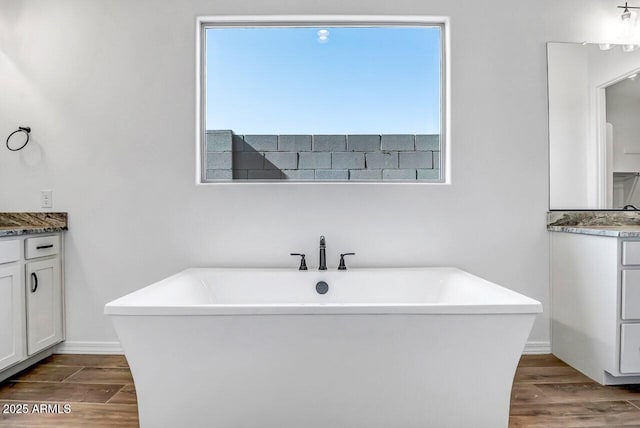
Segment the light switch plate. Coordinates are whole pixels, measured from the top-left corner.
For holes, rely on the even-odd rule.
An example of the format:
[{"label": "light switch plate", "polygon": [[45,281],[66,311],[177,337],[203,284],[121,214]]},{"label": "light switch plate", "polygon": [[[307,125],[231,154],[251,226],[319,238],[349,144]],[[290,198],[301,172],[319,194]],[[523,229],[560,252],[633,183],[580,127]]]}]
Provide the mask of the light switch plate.
[{"label": "light switch plate", "polygon": [[52,190],[42,190],[41,193],[41,208],[51,208],[53,207],[52,194]]}]

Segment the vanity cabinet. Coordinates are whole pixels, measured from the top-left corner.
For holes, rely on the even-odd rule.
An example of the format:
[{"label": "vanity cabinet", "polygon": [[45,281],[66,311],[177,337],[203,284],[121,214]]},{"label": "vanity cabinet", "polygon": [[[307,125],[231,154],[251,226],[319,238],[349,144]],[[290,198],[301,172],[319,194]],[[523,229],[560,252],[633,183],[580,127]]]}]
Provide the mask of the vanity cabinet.
[{"label": "vanity cabinet", "polygon": [[26,293],[27,347],[27,354],[32,355],[52,345],[59,343],[62,339],[62,300],[60,270],[60,264],[58,258],[52,258],[44,260],[26,263],[26,274],[25,278],[27,282]]},{"label": "vanity cabinet", "polygon": [[640,383],[640,238],[628,238],[577,233],[551,232],[551,265],[552,349],[553,354],[601,384],[617,384]]},{"label": "vanity cabinet", "polygon": [[0,265],[0,371],[22,360],[25,356],[24,329],[25,322],[23,280],[23,276],[19,266],[15,265],[9,266]]},{"label": "vanity cabinet", "polygon": [[32,235],[0,238],[0,381],[25,368],[52,353],[52,347],[64,339],[63,306],[63,233],[43,235]]}]

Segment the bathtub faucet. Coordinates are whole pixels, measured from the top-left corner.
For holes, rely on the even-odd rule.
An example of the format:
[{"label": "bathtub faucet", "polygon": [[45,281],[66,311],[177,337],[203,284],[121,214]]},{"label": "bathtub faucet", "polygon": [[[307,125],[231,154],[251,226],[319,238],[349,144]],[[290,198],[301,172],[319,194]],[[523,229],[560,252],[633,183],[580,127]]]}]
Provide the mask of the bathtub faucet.
[{"label": "bathtub faucet", "polygon": [[326,261],[326,250],[325,237],[321,235],[320,240],[320,253],[319,251],[320,257],[319,270],[327,270]]}]

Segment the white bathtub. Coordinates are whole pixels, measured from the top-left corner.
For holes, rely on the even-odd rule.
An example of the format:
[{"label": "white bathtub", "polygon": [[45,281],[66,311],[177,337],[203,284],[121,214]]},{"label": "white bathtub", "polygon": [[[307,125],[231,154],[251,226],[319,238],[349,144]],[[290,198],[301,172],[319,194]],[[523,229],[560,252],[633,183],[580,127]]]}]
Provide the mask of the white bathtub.
[{"label": "white bathtub", "polygon": [[[279,269],[210,269],[187,270],[106,304],[105,313],[111,316],[133,373],[138,398],[140,423],[143,428],[167,427],[264,428],[411,428],[415,427],[492,428],[507,427],[511,387],[516,366],[537,313],[541,312],[541,303],[457,269],[442,268],[354,269],[347,271],[298,271]],[[316,292],[316,282],[327,281],[330,290],[322,296]]]}]

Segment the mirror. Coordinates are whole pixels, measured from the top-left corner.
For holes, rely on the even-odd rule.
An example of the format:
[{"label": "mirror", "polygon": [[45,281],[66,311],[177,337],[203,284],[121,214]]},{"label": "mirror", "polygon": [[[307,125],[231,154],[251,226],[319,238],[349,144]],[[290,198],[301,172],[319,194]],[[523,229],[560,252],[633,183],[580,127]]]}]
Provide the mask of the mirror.
[{"label": "mirror", "polygon": [[547,43],[548,65],[550,186],[550,210],[576,209],[591,210],[601,209],[614,210],[630,205],[640,208],[640,110],[640,49],[628,52],[619,45],[609,45],[566,43]]}]

